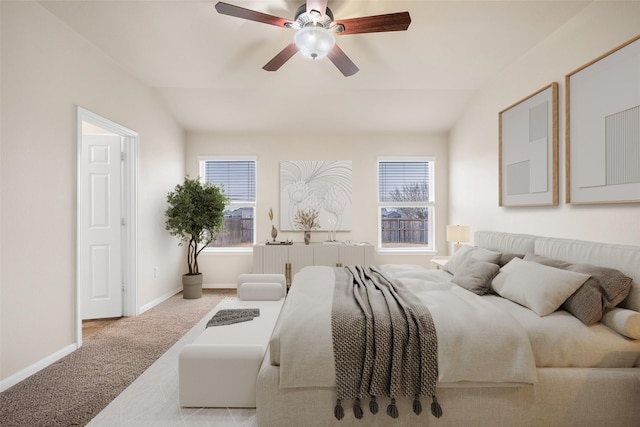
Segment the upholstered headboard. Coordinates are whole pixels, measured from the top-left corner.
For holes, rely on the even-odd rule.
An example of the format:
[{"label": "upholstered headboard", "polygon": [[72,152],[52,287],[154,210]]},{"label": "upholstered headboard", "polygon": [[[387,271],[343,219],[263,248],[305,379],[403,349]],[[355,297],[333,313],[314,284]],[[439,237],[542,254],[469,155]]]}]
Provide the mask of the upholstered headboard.
[{"label": "upholstered headboard", "polygon": [[630,295],[619,305],[640,312],[640,246],[617,245],[568,239],[553,238],[529,235],[486,231],[477,231],[474,235],[474,244],[490,249],[523,254],[530,252],[547,257],[577,264],[588,264],[617,269],[633,279]]},{"label": "upholstered headboard", "polygon": [[536,236],[525,234],[519,234],[485,231],[477,231],[474,235],[474,245],[503,252],[510,252],[520,254],[533,253],[535,249],[535,244]]}]

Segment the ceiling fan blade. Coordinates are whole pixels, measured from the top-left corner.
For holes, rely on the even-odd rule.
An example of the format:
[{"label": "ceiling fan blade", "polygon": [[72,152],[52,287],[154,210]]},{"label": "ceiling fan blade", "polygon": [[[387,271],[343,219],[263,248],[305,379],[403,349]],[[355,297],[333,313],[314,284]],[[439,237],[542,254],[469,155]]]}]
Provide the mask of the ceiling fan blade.
[{"label": "ceiling fan blade", "polygon": [[333,21],[335,25],[342,25],[345,30],[336,32],[336,35],[343,35],[367,33],[378,32],[401,31],[407,30],[411,22],[409,12],[400,12],[388,14],[371,16]]},{"label": "ceiling fan blade", "polygon": [[293,24],[293,21],[271,15],[248,9],[222,2],[219,2],[214,6],[218,13],[249,20],[281,27],[285,27],[285,24]]},{"label": "ceiling fan blade", "polygon": [[346,77],[350,76],[358,72],[360,70],[343,51],[336,44],[328,54],[327,56],[331,61],[342,73]]},{"label": "ceiling fan blade", "polygon": [[312,10],[316,10],[320,12],[321,16],[324,16],[326,11],[328,0],[306,0],[306,11],[309,12]]},{"label": "ceiling fan blade", "polygon": [[298,48],[294,42],[292,42],[288,45],[266,64],[263,67],[264,70],[269,71],[276,71],[287,61],[294,55],[298,52]]}]

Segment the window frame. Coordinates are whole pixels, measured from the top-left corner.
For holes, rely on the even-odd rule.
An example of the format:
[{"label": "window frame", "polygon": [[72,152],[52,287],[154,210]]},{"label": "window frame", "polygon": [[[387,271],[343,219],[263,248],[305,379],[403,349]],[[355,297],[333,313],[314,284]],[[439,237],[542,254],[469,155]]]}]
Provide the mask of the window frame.
[{"label": "window frame", "polygon": [[[397,254],[435,253],[435,220],[436,214],[435,193],[435,178],[436,158],[433,156],[398,156],[394,157],[386,156],[377,157],[376,166],[377,228],[377,252],[383,252]],[[380,200],[380,163],[392,163],[393,162],[418,163],[429,163],[428,172],[428,182],[429,200],[425,202],[384,202]],[[428,244],[415,247],[383,247],[382,242],[382,212],[383,208],[397,208],[399,207],[414,207],[427,209],[428,220],[427,227]]]},{"label": "window frame", "polygon": [[198,155],[198,162],[199,179],[204,185],[205,181],[205,164],[209,161],[230,162],[235,161],[242,162],[253,161],[255,165],[255,184],[255,201],[252,202],[248,201],[244,202],[230,201],[225,207],[225,209],[234,209],[246,207],[253,209],[253,224],[252,228],[253,240],[250,246],[242,247],[225,246],[221,247],[207,247],[203,249],[202,254],[229,253],[253,253],[253,247],[257,243],[256,239],[257,233],[257,222],[256,217],[258,193],[258,165],[257,156],[228,156]]}]

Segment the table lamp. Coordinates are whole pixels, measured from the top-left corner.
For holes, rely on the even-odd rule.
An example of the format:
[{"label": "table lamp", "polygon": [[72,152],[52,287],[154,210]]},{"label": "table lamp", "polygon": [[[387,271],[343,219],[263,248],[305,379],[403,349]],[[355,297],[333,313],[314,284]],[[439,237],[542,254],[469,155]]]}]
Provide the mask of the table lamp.
[{"label": "table lamp", "polygon": [[469,226],[455,225],[447,225],[446,232],[446,238],[447,242],[454,242],[454,253],[462,245],[460,243],[469,242]]}]

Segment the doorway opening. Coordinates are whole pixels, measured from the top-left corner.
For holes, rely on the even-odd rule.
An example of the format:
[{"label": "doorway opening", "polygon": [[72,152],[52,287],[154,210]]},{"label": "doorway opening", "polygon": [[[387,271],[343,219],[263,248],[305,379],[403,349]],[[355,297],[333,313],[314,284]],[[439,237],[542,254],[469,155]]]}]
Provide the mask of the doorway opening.
[{"label": "doorway opening", "polygon": [[82,344],[84,320],[138,315],[137,229],[138,221],[137,203],[138,193],[137,183],[138,171],[138,133],[81,107],[77,107],[77,215],[76,258],[76,345],[78,349]]}]

